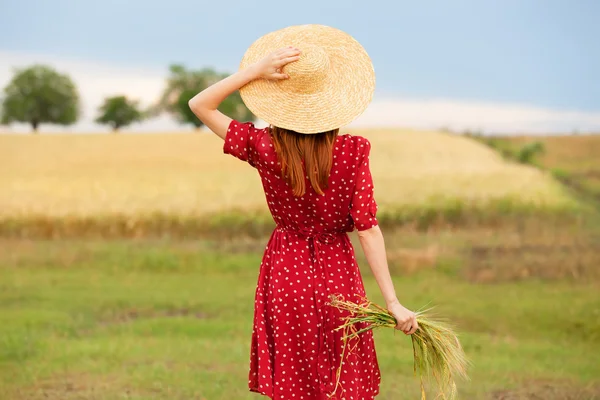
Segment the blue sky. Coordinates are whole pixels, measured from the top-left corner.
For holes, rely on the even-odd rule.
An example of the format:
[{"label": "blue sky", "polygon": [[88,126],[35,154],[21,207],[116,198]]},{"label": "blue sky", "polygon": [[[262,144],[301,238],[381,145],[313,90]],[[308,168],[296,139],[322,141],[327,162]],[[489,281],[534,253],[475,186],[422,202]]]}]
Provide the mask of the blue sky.
[{"label": "blue sky", "polygon": [[[88,65],[110,67],[113,75],[137,72],[141,75],[165,76],[170,63],[179,62],[191,67],[211,66],[230,72],[235,70],[246,48],[258,37],[270,31],[294,24],[315,23],[330,25],[346,31],[360,41],[372,57],[377,76],[377,89],[373,107],[384,103],[393,111],[395,103],[408,109],[412,106],[429,102],[468,106],[505,107],[570,114],[566,120],[538,124],[539,129],[600,129],[600,25],[597,20],[600,15],[600,2],[592,0],[501,0],[377,1],[235,1],[69,0],[3,0],[0,4],[0,66],[8,69],[8,64],[34,60],[52,63],[63,70]],[[8,77],[0,73],[0,85],[4,86]],[[83,71],[73,71],[75,75],[84,76]]]}]

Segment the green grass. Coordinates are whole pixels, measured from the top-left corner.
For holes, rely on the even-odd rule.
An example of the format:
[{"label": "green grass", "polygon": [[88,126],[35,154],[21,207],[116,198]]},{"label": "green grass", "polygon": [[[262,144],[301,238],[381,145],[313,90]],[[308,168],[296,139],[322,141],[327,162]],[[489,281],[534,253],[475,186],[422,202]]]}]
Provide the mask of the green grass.
[{"label": "green grass", "polygon": [[[0,399],[258,399],[246,389],[255,284],[264,241],[227,242],[148,240],[133,241],[45,241],[5,240],[0,242]],[[460,248],[468,236],[450,233],[428,234],[388,233],[390,247],[404,243],[416,248],[432,242],[448,248],[436,256],[432,268],[419,268],[409,273],[400,268],[392,270],[400,299],[408,308],[418,308],[429,302],[457,325],[467,355],[473,360],[470,383],[459,382],[459,396],[464,399],[515,398],[501,396],[502,391],[543,393],[564,393],[541,398],[589,398],[597,393],[600,365],[593,355],[600,353],[600,309],[597,280],[539,279],[535,278],[481,284],[460,272],[467,268],[467,256]],[[412,351],[409,338],[392,331],[376,332],[376,345],[383,375],[381,399],[418,399],[420,385],[412,376]],[[368,294],[373,301],[382,302],[372,276],[363,268]]]},{"label": "green grass", "polygon": [[[78,238],[102,238],[106,239],[156,237],[178,238],[201,237],[238,238],[242,235],[256,238],[269,235],[274,226],[273,218],[266,210],[258,209],[240,209],[211,213],[204,215],[181,215],[157,212],[137,215],[119,214],[112,214],[89,216],[78,216],[18,215],[10,217],[0,217],[0,238],[53,239]],[[490,227],[509,224],[524,220],[541,220],[560,223],[589,223],[590,207],[574,198],[567,202],[543,205],[529,203],[522,199],[506,197],[492,200],[431,199],[427,202],[417,205],[383,206],[379,207],[378,218],[380,225],[388,227],[414,227],[420,230],[438,229],[450,226],[463,228],[468,227],[485,226]]]}]

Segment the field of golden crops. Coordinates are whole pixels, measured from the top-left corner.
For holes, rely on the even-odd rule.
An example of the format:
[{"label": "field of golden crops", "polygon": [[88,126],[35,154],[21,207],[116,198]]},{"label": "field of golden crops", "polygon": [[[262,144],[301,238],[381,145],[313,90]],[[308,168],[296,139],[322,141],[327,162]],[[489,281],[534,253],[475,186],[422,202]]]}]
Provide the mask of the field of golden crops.
[{"label": "field of golden crops", "polygon": [[565,183],[579,191],[585,192],[600,202],[600,135],[579,135],[539,137],[525,136],[506,138],[502,140],[514,148],[529,143],[538,141],[544,144],[545,152],[539,156],[539,162],[544,168],[556,171]]},{"label": "field of golden crops", "polygon": [[[233,209],[267,210],[256,171],[222,152],[222,141],[214,135],[197,133],[165,133],[161,134],[83,135],[0,135],[0,215],[87,216],[160,212],[171,214],[196,215]],[[571,202],[564,189],[547,174],[531,167],[507,163],[494,151],[479,143],[463,137],[436,132],[397,130],[362,130],[351,132],[367,137],[373,144],[371,160],[378,202],[381,208],[424,205],[449,200],[469,200],[482,201],[509,198],[519,201],[549,206],[560,206]]]}]

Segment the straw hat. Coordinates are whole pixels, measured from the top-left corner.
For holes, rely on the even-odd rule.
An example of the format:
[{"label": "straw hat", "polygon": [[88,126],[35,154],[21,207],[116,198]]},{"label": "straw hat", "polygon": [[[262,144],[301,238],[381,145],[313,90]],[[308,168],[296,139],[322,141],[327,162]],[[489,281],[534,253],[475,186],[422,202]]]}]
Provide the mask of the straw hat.
[{"label": "straw hat", "polygon": [[239,90],[245,104],[254,115],[272,125],[301,133],[312,134],[336,129],[348,124],[358,117],[366,109],[372,98],[375,86],[375,75],[371,60],[362,46],[352,37],[343,31],[327,26],[310,24],[288,27],[268,34],[260,38],[250,46],[243,58],[239,68],[244,69],[277,49],[289,46],[294,46],[301,50],[300,59],[283,67],[283,72],[289,75],[289,79],[273,81],[264,79],[253,80]]}]

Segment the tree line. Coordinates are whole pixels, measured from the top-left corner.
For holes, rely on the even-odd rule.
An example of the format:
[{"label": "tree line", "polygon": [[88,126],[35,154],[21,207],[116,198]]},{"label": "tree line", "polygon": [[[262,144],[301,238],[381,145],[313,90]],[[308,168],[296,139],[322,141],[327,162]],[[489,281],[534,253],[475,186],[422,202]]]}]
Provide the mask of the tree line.
[{"label": "tree line", "polygon": [[[16,69],[13,77],[4,89],[4,95],[1,102],[0,121],[3,125],[15,122],[28,123],[36,133],[40,124],[45,123],[57,124],[67,126],[75,123],[81,115],[80,97],[77,87],[69,76],[45,65],[37,64],[26,68]],[[95,121],[100,124],[109,125],[115,133],[121,128],[165,112],[172,115],[183,124],[191,124],[197,128],[203,127],[203,123],[192,113],[188,106],[188,102],[195,94],[228,75],[211,69],[191,70],[181,65],[171,65],[165,89],[158,102],[147,109],[143,110],[137,101],[122,95],[107,97],[100,106]],[[240,94],[236,92],[227,98],[219,108],[225,115],[238,120],[247,121],[256,119],[242,101]]]}]

